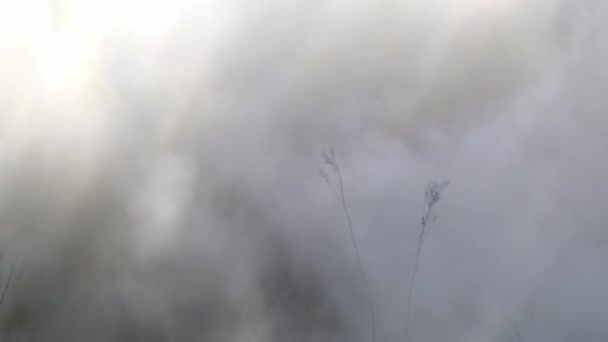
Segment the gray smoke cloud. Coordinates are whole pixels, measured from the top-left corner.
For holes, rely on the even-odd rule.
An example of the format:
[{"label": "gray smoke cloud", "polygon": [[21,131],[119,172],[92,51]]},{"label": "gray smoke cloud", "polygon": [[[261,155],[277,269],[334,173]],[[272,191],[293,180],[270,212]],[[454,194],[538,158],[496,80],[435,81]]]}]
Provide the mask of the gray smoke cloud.
[{"label": "gray smoke cloud", "polygon": [[5,252],[0,269],[3,284],[13,263],[16,272],[0,312],[2,341],[370,341],[369,317],[335,178],[327,184],[319,174],[322,149],[333,145],[344,177],[345,192],[377,316],[378,342],[404,341],[408,285],[414,262],[427,182],[446,178],[452,182],[436,208],[438,217],[425,236],[412,305],[411,341],[608,341],[607,316],[606,231],[608,120],[606,115],[608,6],[601,1],[545,0],[431,0],[241,1],[29,1],[0,4],[0,248]]}]

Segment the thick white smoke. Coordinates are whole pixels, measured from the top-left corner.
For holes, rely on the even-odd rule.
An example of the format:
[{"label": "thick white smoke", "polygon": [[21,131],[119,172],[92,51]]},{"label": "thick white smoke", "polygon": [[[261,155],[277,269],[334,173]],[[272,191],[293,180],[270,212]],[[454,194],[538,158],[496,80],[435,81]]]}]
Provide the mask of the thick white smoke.
[{"label": "thick white smoke", "polygon": [[438,218],[426,236],[412,306],[412,341],[510,341],[519,335],[522,341],[606,341],[607,278],[603,275],[608,237],[605,231],[608,124],[606,117],[608,6],[599,1],[549,0],[424,0],[246,1],[241,0],[167,1],[26,0],[0,3],[0,246],[5,253],[0,268],[3,283],[17,254],[16,274],[0,312],[2,341],[369,341],[368,314],[335,181],[327,185],[319,173],[321,149],[333,145],[344,176],[345,191],[377,312],[378,341],[404,341],[408,283],[415,256],[426,181],[443,178],[453,181],[437,208]]}]

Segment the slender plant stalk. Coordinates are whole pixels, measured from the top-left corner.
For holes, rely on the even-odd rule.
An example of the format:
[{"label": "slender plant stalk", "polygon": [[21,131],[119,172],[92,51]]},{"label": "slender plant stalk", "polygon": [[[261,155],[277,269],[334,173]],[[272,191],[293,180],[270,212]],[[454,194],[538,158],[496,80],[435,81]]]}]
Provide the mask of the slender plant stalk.
[{"label": "slender plant stalk", "polygon": [[[346,201],[344,191],[344,186],[342,174],[335,158],[334,148],[330,147],[328,151],[323,151],[323,157],[326,164],[331,166],[338,177],[342,207],[347,223],[354,252],[355,252],[357,264],[361,278],[365,288],[369,311],[372,334],[372,341],[376,342],[376,321],[372,295],[367,275],[364,268],[360,254],[359,248]],[[325,172],[321,169],[321,176],[329,183],[329,178]]]},{"label": "slender plant stalk", "polygon": [[422,225],[421,232],[418,238],[418,243],[413,272],[411,276],[410,283],[407,300],[407,323],[406,321],[407,340],[410,341],[410,328],[411,306],[411,300],[419,263],[420,255],[422,247],[422,240],[423,240],[426,228],[426,221],[429,216],[430,212],[430,206],[422,220]]},{"label": "slender plant stalk", "polygon": [[348,224],[350,235],[355,252],[358,266],[367,294],[370,313],[370,317],[372,329],[372,341],[376,342],[376,328],[375,315],[369,282],[361,260],[360,254],[356,238],[352,227],[352,223],[346,204],[345,200],[343,182],[341,173],[338,169],[338,172],[343,210]]},{"label": "slender plant stalk", "polygon": [[[411,303],[414,286],[419,264],[423,241],[429,221],[431,218],[432,210],[434,206],[441,198],[442,191],[450,184],[447,180],[440,183],[434,182],[427,185],[425,192],[426,202],[426,211],[423,216],[421,222],[421,230],[419,235],[416,255],[414,264],[414,268],[411,276],[409,290],[408,289],[407,306],[406,332],[407,342],[411,341],[411,328],[410,324],[411,318]],[[432,222],[435,221],[436,216],[433,216]]]},{"label": "slender plant stalk", "polygon": [[[12,280],[14,271],[14,265],[10,265],[10,270],[7,281],[4,285],[0,287],[0,304],[1,306],[4,302],[5,298]],[[4,255],[2,251],[0,251],[0,263],[2,262],[3,258]]]}]

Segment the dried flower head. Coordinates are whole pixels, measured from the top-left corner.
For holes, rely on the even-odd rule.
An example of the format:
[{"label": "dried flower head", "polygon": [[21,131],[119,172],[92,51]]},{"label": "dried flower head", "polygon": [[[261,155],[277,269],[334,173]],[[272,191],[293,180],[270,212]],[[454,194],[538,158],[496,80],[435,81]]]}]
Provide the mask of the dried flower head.
[{"label": "dried flower head", "polygon": [[429,207],[431,207],[437,203],[441,198],[442,191],[451,183],[446,180],[439,183],[435,181],[429,183],[426,188],[425,191],[426,202]]}]

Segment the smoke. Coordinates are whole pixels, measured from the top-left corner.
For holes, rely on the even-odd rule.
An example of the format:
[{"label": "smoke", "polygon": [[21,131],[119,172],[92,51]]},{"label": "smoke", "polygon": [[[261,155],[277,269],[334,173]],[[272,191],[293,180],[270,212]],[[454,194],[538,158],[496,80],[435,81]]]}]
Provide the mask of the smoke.
[{"label": "smoke", "polygon": [[323,147],[334,146],[344,178],[345,191],[377,313],[378,341],[403,341],[408,284],[413,267],[427,181],[449,178],[451,184],[437,208],[438,219],[427,231],[412,303],[412,341],[511,341],[519,333],[523,341],[596,341],[608,339],[605,323],[608,278],[602,274],[606,260],[605,204],[608,144],[606,42],[608,7],[599,1],[542,0],[274,1],[110,1],[32,0],[0,3],[0,247],[5,254],[0,271],[4,282],[12,263],[18,272],[0,309],[2,340],[16,341],[369,341],[367,305],[348,237],[335,183],[326,184],[318,174]]}]

